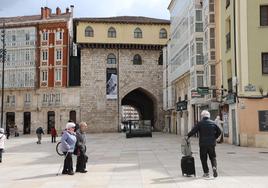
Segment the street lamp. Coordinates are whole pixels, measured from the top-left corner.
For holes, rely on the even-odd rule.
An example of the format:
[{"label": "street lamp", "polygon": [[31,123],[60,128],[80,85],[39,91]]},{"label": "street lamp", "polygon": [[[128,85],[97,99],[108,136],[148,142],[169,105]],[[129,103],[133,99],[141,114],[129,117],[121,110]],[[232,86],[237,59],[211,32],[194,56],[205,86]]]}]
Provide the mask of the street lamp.
[{"label": "street lamp", "polygon": [[3,22],[3,27],[1,32],[1,36],[2,48],[0,52],[1,56],[0,54],[2,61],[2,84],[1,95],[2,93],[1,102],[1,128],[3,128],[3,113],[4,107],[3,109],[4,103],[4,69],[5,59],[6,53],[5,44],[6,46],[5,41],[5,22]]}]

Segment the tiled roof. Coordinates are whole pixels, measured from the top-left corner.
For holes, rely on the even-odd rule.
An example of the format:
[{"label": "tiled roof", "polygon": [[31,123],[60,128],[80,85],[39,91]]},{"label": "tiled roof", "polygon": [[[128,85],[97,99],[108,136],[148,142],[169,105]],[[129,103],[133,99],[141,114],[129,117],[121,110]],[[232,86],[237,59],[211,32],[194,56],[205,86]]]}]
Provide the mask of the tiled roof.
[{"label": "tiled roof", "polygon": [[110,23],[132,23],[149,24],[170,24],[170,22],[169,20],[153,18],[146,17],[128,16],[120,16],[116,17],[102,17],[90,18],[92,17],[86,18],[75,18],[74,21],[78,21],[93,22]]},{"label": "tiled roof", "polygon": [[54,14],[50,14],[52,15],[47,19],[41,19],[41,15],[35,15],[25,16],[9,17],[0,17],[0,23],[3,23],[5,20],[5,23],[18,23],[18,24],[22,22],[36,22],[44,20],[53,20],[62,19],[66,19],[70,18],[71,14],[72,13],[65,13],[63,14],[58,15]]}]

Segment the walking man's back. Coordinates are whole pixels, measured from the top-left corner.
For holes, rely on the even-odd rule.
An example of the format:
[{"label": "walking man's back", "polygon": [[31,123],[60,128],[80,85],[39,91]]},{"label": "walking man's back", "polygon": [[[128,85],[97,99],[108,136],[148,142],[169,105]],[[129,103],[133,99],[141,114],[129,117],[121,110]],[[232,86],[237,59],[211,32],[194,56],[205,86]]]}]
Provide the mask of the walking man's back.
[{"label": "walking man's back", "polygon": [[216,125],[214,121],[210,120],[210,114],[208,111],[204,110],[203,112],[202,110],[201,116],[202,120],[195,125],[193,129],[187,134],[188,138],[192,136],[198,132],[199,133],[199,137],[200,157],[201,161],[203,170],[204,172],[204,177],[209,177],[209,169],[207,163],[207,157],[208,155],[211,161],[213,172],[213,176],[216,177],[218,176],[217,169],[216,154],[215,149],[216,143],[216,139],[221,135],[221,131],[219,127]]}]

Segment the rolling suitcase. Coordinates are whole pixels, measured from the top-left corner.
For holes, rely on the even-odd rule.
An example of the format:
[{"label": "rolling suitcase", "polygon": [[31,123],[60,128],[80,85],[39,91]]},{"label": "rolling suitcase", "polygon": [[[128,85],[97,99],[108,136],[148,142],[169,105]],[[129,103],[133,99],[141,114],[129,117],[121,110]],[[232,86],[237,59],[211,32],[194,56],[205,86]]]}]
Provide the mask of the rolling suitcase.
[{"label": "rolling suitcase", "polygon": [[181,147],[181,151],[183,156],[181,160],[181,165],[182,175],[190,176],[192,175],[196,176],[195,168],[195,164],[194,157],[192,157],[192,154],[190,142],[186,139],[184,138],[182,141]]},{"label": "rolling suitcase", "polygon": [[189,176],[193,175],[196,176],[195,168],[195,164],[194,157],[190,156],[183,156],[181,160],[181,166],[182,174],[183,176],[187,175],[185,176]]}]

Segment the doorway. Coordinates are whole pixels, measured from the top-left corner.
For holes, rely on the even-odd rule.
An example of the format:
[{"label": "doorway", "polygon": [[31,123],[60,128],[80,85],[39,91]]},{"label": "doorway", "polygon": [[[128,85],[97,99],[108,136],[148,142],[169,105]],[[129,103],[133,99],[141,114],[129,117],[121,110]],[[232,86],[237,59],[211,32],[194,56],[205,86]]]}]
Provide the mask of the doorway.
[{"label": "doorway", "polygon": [[23,125],[23,134],[30,134],[31,130],[31,112],[24,112]]},{"label": "doorway", "polygon": [[76,111],[73,110],[69,112],[69,120],[74,121],[72,122],[76,123]]},{"label": "doorway", "polygon": [[54,127],[55,127],[55,112],[53,111],[49,111],[48,114],[47,129],[47,134],[50,134],[51,128]]}]

